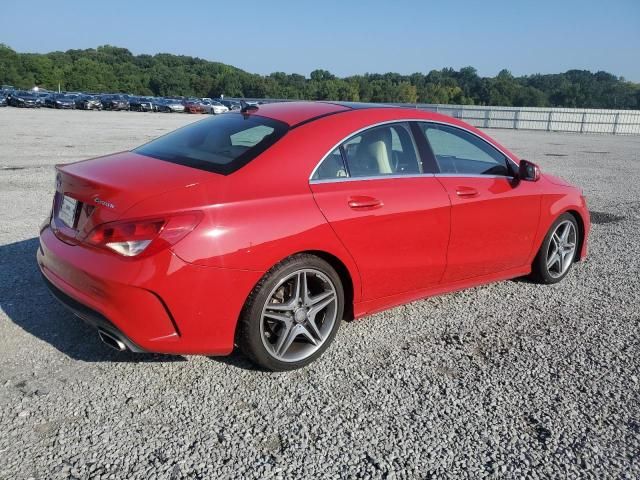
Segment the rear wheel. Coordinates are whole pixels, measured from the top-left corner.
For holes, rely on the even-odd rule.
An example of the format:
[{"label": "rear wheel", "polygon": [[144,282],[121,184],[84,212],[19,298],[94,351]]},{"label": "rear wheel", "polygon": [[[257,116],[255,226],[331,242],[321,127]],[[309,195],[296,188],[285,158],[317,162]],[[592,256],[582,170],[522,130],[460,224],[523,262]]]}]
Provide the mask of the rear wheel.
[{"label": "rear wheel", "polygon": [[552,284],[561,281],[568,273],[576,257],[579,234],[578,225],[574,216],[566,212],[558,218],[552,225],[547,234],[540,249],[533,262],[531,278],[539,283]]},{"label": "rear wheel", "polygon": [[313,255],[301,254],[289,258],[272,268],[256,286],[247,301],[241,315],[237,339],[240,349],[257,364],[269,370],[291,370],[309,364],[320,356],[332,341],[339,327],[344,308],[344,296],[342,284],[336,271],[325,261]]}]

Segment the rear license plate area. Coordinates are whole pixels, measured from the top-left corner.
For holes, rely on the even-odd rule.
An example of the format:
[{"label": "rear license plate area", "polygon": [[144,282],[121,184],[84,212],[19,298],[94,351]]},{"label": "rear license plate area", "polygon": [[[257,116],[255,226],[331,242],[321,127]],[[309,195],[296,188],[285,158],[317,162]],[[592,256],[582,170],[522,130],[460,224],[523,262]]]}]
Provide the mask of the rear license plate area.
[{"label": "rear license plate area", "polygon": [[73,229],[75,226],[79,204],[78,200],[72,198],[68,196],[64,195],[62,199],[58,213],[58,219],[64,224],[68,227]]}]

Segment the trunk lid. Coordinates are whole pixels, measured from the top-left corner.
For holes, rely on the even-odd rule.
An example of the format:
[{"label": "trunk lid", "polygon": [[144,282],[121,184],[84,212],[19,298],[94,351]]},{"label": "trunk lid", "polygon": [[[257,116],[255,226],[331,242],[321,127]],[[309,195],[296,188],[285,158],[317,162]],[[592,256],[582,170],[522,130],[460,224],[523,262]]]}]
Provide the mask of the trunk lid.
[{"label": "trunk lid", "polygon": [[[144,200],[172,190],[188,186],[194,186],[204,180],[202,171],[129,152],[123,152],[108,156],[57,166],[56,187],[51,224],[55,234],[62,240],[68,243],[75,244],[84,238],[96,225],[120,219],[127,210]],[[206,177],[211,178],[212,174],[208,173]]]}]

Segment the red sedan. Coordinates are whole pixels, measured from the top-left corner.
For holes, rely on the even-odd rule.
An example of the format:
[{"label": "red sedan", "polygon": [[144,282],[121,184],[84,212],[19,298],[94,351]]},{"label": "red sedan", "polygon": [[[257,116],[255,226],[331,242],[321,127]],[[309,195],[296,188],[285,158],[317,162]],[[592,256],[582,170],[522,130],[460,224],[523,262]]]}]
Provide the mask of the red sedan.
[{"label": "red sedan", "polygon": [[205,109],[201,102],[196,100],[184,100],[183,104],[187,113],[197,114],[201,114],[205,113]]},{"label": "red sedan", "polygon": [[259,365],[275,371],[299,367],[315,360],[329,346],[343,318],[356,318],[422,298],[490,282],[528,275],[542,283],[557,283],[567,274],[573,262],[585,258],[590,221],[582,191],[518,158],[482,132],[453,118],[421,111],[364,104],[297,102],[245,107],[241,112],[208,118],[175,131],[134,150],[57,167],[57,186],[51,215],[41,229],[38,262],[46,282],[56,297],[83,319],[96,326],[103,341],[120,350],[213,355],[228,355],[236,345]]}]

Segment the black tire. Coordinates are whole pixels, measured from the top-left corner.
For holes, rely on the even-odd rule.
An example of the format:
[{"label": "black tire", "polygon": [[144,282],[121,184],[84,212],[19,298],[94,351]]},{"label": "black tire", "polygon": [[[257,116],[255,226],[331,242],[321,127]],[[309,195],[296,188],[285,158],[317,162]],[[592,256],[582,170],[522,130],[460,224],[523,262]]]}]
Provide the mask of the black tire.
[{"label": "black tire", "polygon": [[[571,269],[577,255],[580,242],[580,237],[581,233],[577,222],[574,216],[569,213],[564,213],[555,220],[548,231],[540,248],[532,264],[532,272],[529,278],[537,283],[546,284],[552,284],[557,283],[564,279]],[[573,226],[575,234],[574,241],[574,249],[573,254],[568,254],[567,258],[568,264],[562,272],[555,272],[549,268],[550,255],[554,250],[553,245],[550,251],[550,246],[552,242],[553,235],[561,224],[565,224],[569,221]]]},{"label": "black tire", "polygon": [[[257,365],[270,371],[285,371],[300,368],[312,362],[322,355],[332,342],[338,330],[343,317],[344,307],[344,293],[342,283],[339,276],[331,265],[324,260],[316,256],[308,254],[298,254],[283,260],[268,271],[254,288],[246,301],[240,316],[236,337],[236,342],[241,351]],[[263,308],[280,281],[302,269],[311,269],[319,271],[330,280],[336,292],[335,319],[334,324],[317,350],[305,358],[295,361],[284,361],[275,357],[265,346],[263,339],[262,326],[262,316]]]}]

